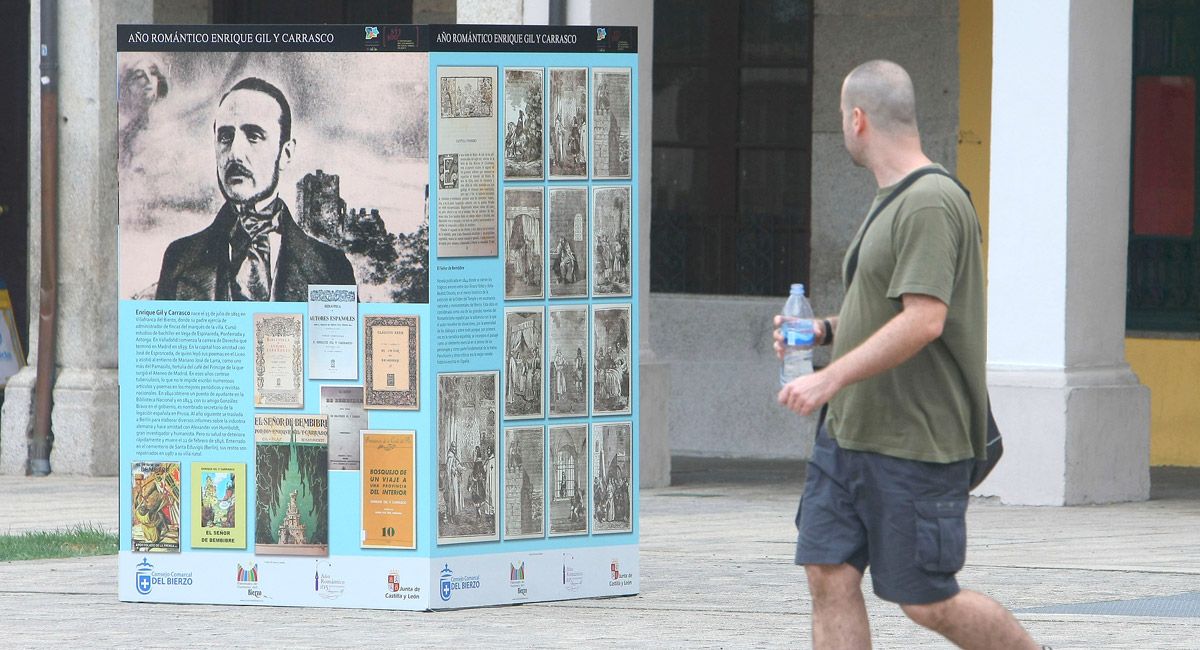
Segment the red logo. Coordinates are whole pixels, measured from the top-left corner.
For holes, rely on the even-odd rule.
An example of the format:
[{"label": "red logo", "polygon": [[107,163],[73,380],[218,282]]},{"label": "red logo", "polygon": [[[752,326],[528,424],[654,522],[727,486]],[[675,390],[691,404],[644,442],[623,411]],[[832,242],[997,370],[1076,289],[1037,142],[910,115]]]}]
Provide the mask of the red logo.
[{"label": "red logo", "polygon": [[399,591],[401,586],[398,572],[390,572],[387,577],[390,592],[395,593]]},{"label": "red logo", "polygon": [[613,560],[610,566],[610,570],[612,575],[612,580],[619,580],[620,576],[619,565],[617,560]]}]

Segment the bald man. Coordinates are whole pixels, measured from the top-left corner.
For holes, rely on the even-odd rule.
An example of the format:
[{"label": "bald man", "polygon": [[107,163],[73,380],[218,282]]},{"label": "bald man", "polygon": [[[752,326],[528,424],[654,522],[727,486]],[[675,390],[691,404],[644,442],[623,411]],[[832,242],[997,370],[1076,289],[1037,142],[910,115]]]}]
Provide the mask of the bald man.
[{"label": "bald man", "polygon": [[[777,401],[799,414],[810,415],[828,403],[827,420],[817,433],[797,521],[799,534],[795,563],[804,565],[813,602],[813,645],[817,648],[870,648],[870,631],[860,584],[869,565],[875,595],[900,605],[906,616],[964,648],[1038,648],[1010,612],[985,595],[959,589],[955,576],[965,562],[965,514],[973,459],[985,456],[987,397],[985,377],[986,325],[980,226],[968,195],[922,152],[911,78],[898,64],[877,59],[858,66],[843,81],[840,106],[845,146],[853,162],[873,173],[879,188],[870,212],[898,192],[853,239],[845,260],[846,295],[838,316],[815,321],[816,340],[833,345],[831,365],[784,385]],[[776,329],[776,351],[782,354],[781,337]]]}]

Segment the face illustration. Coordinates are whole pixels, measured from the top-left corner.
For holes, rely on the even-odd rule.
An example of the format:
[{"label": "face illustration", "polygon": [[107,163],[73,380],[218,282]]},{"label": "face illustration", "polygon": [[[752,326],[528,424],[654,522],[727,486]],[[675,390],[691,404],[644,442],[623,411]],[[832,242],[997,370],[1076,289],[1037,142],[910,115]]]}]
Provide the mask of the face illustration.
[{"label": "face illustration", "polygon": [[147,59],[138,59],[125,70],[122,78],[123,86],[120,98],[126,103],[148,105],[165,94],[163,76],[156,63]]},{"label": "face illustration", "polygon": [[281,108],[274,98],[257,90],[241,89],[229,94],[218,108],[214,128],[218,183],[225,198],[234,203],[256,203],[273,195],[279,180],[279,173],[290,161],[294,145],[293,139],[281,144]]}]

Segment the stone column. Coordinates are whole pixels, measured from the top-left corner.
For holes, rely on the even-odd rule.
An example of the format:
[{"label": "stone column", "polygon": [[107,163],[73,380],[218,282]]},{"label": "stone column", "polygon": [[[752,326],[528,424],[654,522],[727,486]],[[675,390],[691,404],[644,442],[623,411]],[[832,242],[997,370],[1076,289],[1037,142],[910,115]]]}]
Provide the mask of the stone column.
[{"label": "stone column", "polygon": [[989,280],[989,382],[995,415],[1005,436],[1006,458],[979,491],[1013,503],[1057,505],[1143,500],[1149,495],[1149,396],[1124,359],[1126,265],[1129,193],[1132,3],[1128,0],[1094,3],[1073,0],[995,2],[994,25]]},{"label": "stone column", "polygon": [[523,24],[524,0],[457,0],[457,24]]},{"label": "stone column", "polygon": [[[113,475],[118,472],[118,420],[116,291],[116,104],[115,100],[116,58],[116,24],[153,21],[152,0],[103,0],[81,6],[60,7],[59,24],[59,266],[56,377],[53,391],[51,471],[60,474]],[[3,416],[1,472],[23,474],[26,456],[24,446],[31,424],[35,365],[20,373],[6,397]],[[31,182],[31,214],[40,214],[39,182]],[[40,267],[40,245],[31,245],[30,268]],[[33,134],[40,132],[40,109],[31,113]],[[35,72],[31,92],[35,106],[40,93]],[[31,148],[31,161],[40,161],[40,143]],[[31,164],[31,172],[39,174],[40,165]],[[39,21],[35,5],[33,22]]]}]

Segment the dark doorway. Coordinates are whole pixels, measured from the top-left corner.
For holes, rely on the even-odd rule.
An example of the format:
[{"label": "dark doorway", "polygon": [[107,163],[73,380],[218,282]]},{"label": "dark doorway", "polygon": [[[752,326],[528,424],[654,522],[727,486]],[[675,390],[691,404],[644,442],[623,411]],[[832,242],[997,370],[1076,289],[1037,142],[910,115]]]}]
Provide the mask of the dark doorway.
[{"label": "dark doorway", "polygon": [[28,169],[29,110],[30,22],[29,3],[23,2],[0,3],[0,24],[5,26],[0,34],[0,87],[8,90],[0,95],[0,135],[0,277],[5,283],[13,301],[14,313],[23,349],[28,349],[28,244],[29,222],[28,196],[29,184]]},{"label": "dark doorway", "polygon": [[807,281],[809,267],[813,4],[812,0],[778,0],[769,4],[752,0],[655,0],[653,148],[651,247],[651,291],[707,294],[785,296],[791,283]]},{"label": "dark doorway", "polygon": [[213,0],[213,24],[297,24],[412,23],[412,0],[251,0]]}]

